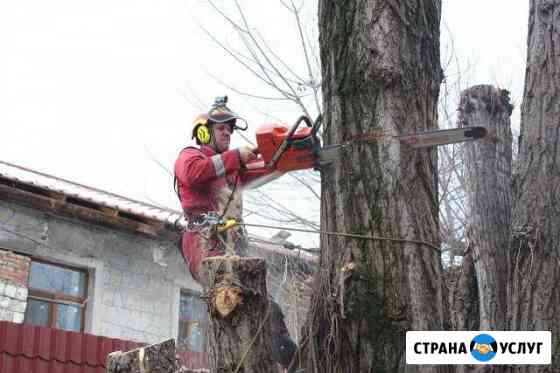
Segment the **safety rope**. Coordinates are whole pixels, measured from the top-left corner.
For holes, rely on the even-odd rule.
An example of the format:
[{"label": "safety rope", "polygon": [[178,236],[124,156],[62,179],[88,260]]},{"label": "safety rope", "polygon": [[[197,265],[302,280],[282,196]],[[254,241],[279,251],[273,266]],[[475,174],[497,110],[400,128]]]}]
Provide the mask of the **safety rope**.
[{"label": "safety rope", "polygon": [[400,238],[366,235],[347,233],[318,230],[295,228],[282,227],[267,225],[259,224],[241,223],[237,223],[237,225],[241,225],[249,227],[265,228],[308,233],[324,234],[325,235],[345,237],[351,238],[384,241],[419,244],[427,246],[433,249],[439,253],[442,253],[439,247],[431,243],[425,241]]}]

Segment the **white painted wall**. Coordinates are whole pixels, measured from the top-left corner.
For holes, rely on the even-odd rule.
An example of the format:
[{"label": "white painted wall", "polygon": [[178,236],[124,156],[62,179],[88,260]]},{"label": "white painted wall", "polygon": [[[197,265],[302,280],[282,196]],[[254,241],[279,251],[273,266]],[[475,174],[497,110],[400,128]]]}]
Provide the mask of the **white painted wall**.
[{"label": "white painted wall", "polygon": [[192,279],[174,242],[89,224],[79,221],[51,216],[36,210],[0,201],[0,247],[41,259],[85,269],[89,272],[85,332],[98,335],[142,342],[151,343],[177,337],[178,325],[179,297],[181,289],[201,290]]}]

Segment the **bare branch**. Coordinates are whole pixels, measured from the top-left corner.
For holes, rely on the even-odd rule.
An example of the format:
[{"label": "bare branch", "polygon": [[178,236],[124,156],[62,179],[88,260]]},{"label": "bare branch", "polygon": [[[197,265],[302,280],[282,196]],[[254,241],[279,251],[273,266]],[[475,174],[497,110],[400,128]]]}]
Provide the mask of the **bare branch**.
[{"label": "bare branch", "polygon": [[[263,56],[265,60],[273,69],[284,82],[291,92],[294,98],[294,102],[298,105],[307,116],[310,116],[305,106],[297,93],[291,85],[285,78],[284,76],[276,67],[268,57],[254,37],[250,32],[248,36],[249,36],[259,51]],[[241,16],[246,29],[248,30],[249,28],[248,22],[242,9],[238,1],[236,0],[235,2],[239,12]]]},{"label": "bare branch", "polygon": [[[289,0],[293,8],[294,15],[296,18],[296,25],[297,23],[300,39],[302,45],[302,49],[304,53],[306,63],[309,76],[309,81],[311,85],[315,80],[311,66],[309,57],[308,53],[308,49],[306,44],[304,35],[303,33],[299,11],[295,6],[293,0]],[[321,109],[319,102],[318,94],[316,89],[313,89],[316,106],[317,112],[320,113]]]},{"label": "bare branch", "polygon": [[290,98],[282,97],[268,97],[255,95],[247,92],[242,91],[227,83],[220,79],[220,78],[209,72],[206,73],[220,84],[234,92],[240,95],[241,95],[257,99],[267,100],[282,101],[291,101],[291,99]]}]

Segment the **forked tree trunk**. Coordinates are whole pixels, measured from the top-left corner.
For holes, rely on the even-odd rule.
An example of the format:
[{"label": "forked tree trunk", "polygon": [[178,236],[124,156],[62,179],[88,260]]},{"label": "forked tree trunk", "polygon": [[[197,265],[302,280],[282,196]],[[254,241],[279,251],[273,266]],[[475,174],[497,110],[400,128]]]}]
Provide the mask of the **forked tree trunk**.
[{"label": "forked tree trunk", "polygon": [[251,373],[274,372],[274,364],[271,357],[271,310],[267,296],[266,283],[266,265],[264,260],[260,258],[254,258],[220,256],[207,258],[203,262],[203,278],[204,290],[209,309],[208,347],[210,373]]},{"label": "forked tree trunk", "polygon": [[323,237],[317,289],[311,303],[311,316],[306,347],[306,372],[338,372],[342,373],[411,371],[434,372],[446,371],[447,367],[405,366],[405,333],[409,330],[442,330],[444,326],[442,275],[438,246],[438,204],[436,178],[436,149],[413,150],[392,139],[392,135],[437,128],[437,101],[442,74],[439,58],[440,1],[424,0],[411,2],[350,0],[346,1],[322,0],[319,4],[320,40],[323,82],[324,122],[324,138],[326,145],[360,138],[366,134],[386,134],[378,143],[352,147],[330,168],[322,173],[322,225],[325,230],[388,237],[426,242],[422,243],[399,241]]},{"label": "forked tree trunk", "polygon": [[[531,0],[530,4],[526,77],[523,101],[521,109],[521,132],[519,142],[519,166],[515,181],[517,199],[513,216],[514,240],[512,248],[512,328],[518,330],[551,330],[553,339],[552,368],[560,371],[560,146],[560,0]],[[550,371],[550,367],[531,368],[521,366],[515,371]]]},{"label": "forked tree trunk", "polygon": [[[511,242],[512,174],[512,138],[509,118],[512,111],[508,92],[488,85],[473,86],[461,93],[459,109],[459,127],[482,126],[487,127],[488,133],[485,139],[464,145],[467,207],[467,238],[471,257],[475,268],[480,315],[479,326],[480,330],[506,330],[508,259]],[[466,261],[464,266],[468,267],[470,263]]]}]

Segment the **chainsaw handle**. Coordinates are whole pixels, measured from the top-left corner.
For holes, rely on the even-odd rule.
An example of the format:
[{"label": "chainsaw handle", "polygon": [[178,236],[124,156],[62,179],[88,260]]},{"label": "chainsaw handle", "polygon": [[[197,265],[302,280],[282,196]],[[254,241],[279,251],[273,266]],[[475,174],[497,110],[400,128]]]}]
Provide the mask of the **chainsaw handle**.
[{"label": "chainsaw handle", "polygon": [[308,116],[302,115],[296,121],[289,131],[286,137],[282,143],[272,157],[270,161],[266,164],[266,168],[273,169],[280,158],[286,150],[292,143],[292,138],[297,129],[302,122],[306,123],[308,127],[314,126]]},{"label": "chainsaw handle", "polygon": [[316,136],[318,131],[322,124],[322,116],[320,113],[314,122],[311,134],[314,139]]}]

